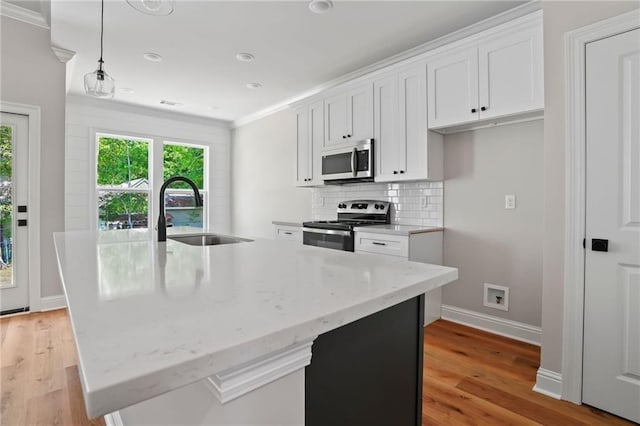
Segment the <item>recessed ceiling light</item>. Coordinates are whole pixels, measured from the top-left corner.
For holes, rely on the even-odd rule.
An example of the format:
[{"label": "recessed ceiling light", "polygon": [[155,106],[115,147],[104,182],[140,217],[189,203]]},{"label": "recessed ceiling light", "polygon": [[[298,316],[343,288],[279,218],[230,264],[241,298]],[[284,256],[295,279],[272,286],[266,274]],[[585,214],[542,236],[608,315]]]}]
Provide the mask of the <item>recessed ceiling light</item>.
[{"label": "recessed ceiling light", "polygon": [[133,94],[135,93],[134,89],[128,88],[121,88],[119,89],[122,93],[129,94]]},{"label": "recessed ceiling light", "polygon": [[244,52],[243,53],[239,53],[235,56],[238,61],[246,62],[250,62],[254,60],[255,58],[253,54]]},{"label": "recessed ceiling light", "polygon": [[145,53],[144,52],[143,56],[146,60],[154,62],[161,62],[163,59],[164,58],[160,55],[155,53],[149,52]]},{"label": "recessed ceiling light", "polygon": [[312,0],[309,4],[308,6],[311,11],[318,14],[322,14],[327,12],[333,7],[333,3],[329,0]]},{"label": "recessed ceiling light", "polygon": [[246,87],[250,89],[258,89],[262,87],[262,85],[263,84],[254,82],[255,83],[250,83],[246,84]]},{"label": "recessed ceiling light", "polygon": [[177,107],[183,106],[183,104],[177,102],[165,100],[161,100],[160,103],[160,104],[168,106]]}]

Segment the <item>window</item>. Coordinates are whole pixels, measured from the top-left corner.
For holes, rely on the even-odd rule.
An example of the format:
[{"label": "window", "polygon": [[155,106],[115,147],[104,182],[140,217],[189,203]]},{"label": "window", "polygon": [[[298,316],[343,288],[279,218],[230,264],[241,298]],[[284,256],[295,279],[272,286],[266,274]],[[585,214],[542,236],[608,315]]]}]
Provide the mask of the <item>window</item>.
[{"label": "window", "polygon": [[149,220],[149,201],[150,195],[149,172],[149,145],[153,141],[107,135],[98,135],[97,180],[98,204],[98,229],[111,229],[147,228]]},{"label": "window", "polygon": [[[176,176],[183,176],[188,178],[196,184],[203,200],[203,204],[206,210],[205,200],[207,196],[206,192],[205,159],[205,151],[204,147],[199,147],[171,142],[165,142],[163,146],[163,180]],[[204,228],[204,219],[206,211],[202,208],[196,208],[193,192],[188,184],[181,182],[175,182],[165,193],[165,206],[168,226],[191,226]]]},{"label": "window", "polygon": [[[176,182],[165,192],[165,209],[168,226],[189,226],[207,228],[207,190],[208,148],[204,146],[159,140],[101,134],[97,134],[97,184],[98,230],[116,229],[147,228],[150,222],[154,224],[157,207],[153,203],[157,198],[154,189],[158,190],[164,180],[174,176],[183,176],[192,180],[199,188],[205,207],[196,208],[192,189],[186,183]],[[154,155],[154,145],[161,150],[161,159]],[[154,158],[158,159],[154,165]]]}]

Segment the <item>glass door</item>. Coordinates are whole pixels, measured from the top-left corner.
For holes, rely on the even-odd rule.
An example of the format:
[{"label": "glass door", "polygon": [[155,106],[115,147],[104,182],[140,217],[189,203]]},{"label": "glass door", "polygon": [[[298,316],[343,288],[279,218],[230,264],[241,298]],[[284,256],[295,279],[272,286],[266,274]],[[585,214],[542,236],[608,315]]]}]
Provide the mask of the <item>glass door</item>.
[{"label": "glass door", "polygon": [[28,117],[15,114],[1,113],[0,120],[0,313],[10,313],[28,310],[29,300],[28,269],[28,207],[27,203],[28,191]]}]

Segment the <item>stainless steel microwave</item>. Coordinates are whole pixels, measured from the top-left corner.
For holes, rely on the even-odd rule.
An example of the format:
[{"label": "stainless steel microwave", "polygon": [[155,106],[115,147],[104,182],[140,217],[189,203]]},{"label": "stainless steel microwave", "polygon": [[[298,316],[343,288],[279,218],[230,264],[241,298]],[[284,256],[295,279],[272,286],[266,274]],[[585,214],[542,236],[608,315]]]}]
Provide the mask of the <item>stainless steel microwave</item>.
[{"label": "stainless steel microwave", "polygon": [[332,183],[337,184],[344,183],[368,181],[373,181],[374,177],[374,143],[373,139],[368,139],[346,146],[341,146],[340,148],[328,149],[322,151],[322,179],[327,183]]}]

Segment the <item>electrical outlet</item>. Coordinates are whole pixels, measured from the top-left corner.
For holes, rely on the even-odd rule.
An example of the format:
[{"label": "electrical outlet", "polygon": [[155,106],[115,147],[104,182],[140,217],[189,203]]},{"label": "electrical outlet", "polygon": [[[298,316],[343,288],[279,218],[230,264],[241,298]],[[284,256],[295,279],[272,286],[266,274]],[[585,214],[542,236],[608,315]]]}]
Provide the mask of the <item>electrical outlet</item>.
[{"label": "electrical outlet", "polygon": [[420,203],[421,207],[427,207],[427,198],[426,196],[422,196],[421,198],[420,196]]},{"label": "electrical outlet", "polygon": [[512,194],[508,194],[506,195],[505,196],[505,209],[515,209],[516,207],[516,196]]}]

